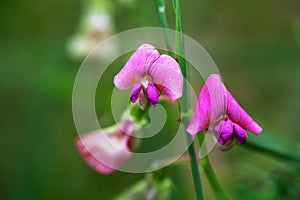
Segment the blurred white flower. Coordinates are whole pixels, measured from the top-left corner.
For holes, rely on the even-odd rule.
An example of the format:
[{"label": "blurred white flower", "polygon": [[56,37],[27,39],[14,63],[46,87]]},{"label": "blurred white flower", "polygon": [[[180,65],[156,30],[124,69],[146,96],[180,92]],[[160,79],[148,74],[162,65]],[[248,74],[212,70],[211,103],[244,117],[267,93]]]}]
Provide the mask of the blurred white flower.
[{"label": "blurred white flower", "polygon": [[[94,9],[90,11],[84,16],[79,24],[79,31],[73,36],[71,38],[67,43],[67,49],[71,56],[75,58],[83,58],[87,56],[96,46],[107,38],[112,35],[115,28],[113,21],[110,15],[106,12],[99,10]],[[97,55],[97,58],[106,58],[112,54],[118,48],[114,45],[110,45],[105,48],[105,51],[101,50],[97,50],[100,51],[93,54],[93,55]]]},{"label": "blurred white flower", "polygon": [[102,34],[104,34],[112,31],[112,21],[111,17],[107,14],[103,12],[97,11],[92,11],[92,12],[88,14],[87,18],[87,22],[86,22],[90,27],[91,29],[97,33]]}]

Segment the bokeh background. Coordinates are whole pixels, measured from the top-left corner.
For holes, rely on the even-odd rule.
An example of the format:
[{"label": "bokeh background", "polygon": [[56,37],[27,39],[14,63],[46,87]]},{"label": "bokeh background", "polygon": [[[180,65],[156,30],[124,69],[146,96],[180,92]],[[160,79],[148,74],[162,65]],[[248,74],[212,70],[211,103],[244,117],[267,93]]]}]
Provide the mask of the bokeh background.
[{"label": "bokeh background", "polygon": [[[94,4],[76,0],[60,0],[44,1],[32,0],[24,1],[16,0],[12,1],[2,0],[0,8],[0,64],[1,117],[0,136],[0,199],[110,199],[143,178],[144,174],[131,174],[120,172],[108,176],[100,175],[87,166],[80,157],[74,145],[74,140],[77,135],[73,121],[71,108],[73,83],[83,57],[71,55],[70,42],[76,34],[86,34],[80,24],[83,17]],[[182,13],[185,33],[201,43],[212,57],[221,71],[224,82],[241,104],[264,128],[262,136],[254,138],[266,145],[278,146],[285,151],[290,151],[299,155],[300,87],[300,1],[258,0],[203,1],[191,0],[182,2]],[[235,199],[299,199],[300,190],[299,167],[294,164],[276,160],[240,147],[235,147],[226,153],[215,149],[211,155],[213,164],[224,188]],[[116,33],[134,28],[148,26],[159,26],[154,1],[122,0],[114,0],[105,6],[110,17],[113,28],[109,34]],[[172,195],[172,199],[195,199],[189,165],[179,165],[168,170],[176,190]],[[110,94],[113,87],[112,78],[125,61],[115,62],[113,70],[108,72],[104,81],[107,85],[107,90],[97,94],[97,113],[104,124],[108,125],[113,123],[109,105],[109,100],[105,100],[105,95]],[[170,27],[174,29],[174,18],[170,1],[166,1]],[[195,76],[192,82],[195,89],[199,93],[203,81]],[[203,178],[206,196],[212,199],[212,193],[204,175]],[[164,128],[164,131],[173,130],[171,126]]]}]

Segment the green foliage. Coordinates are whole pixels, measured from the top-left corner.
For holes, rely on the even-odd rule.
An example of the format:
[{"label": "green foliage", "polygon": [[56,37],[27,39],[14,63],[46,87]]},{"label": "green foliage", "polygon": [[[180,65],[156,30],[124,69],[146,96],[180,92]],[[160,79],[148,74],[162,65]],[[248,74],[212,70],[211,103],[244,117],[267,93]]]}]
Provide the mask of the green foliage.
[{"label": "green foliage", "polygon": [[133,200],[150,199],[165,200],[169,200],[171,197],[172,190],[174,190],[174,187],[172,182],[170,178],[164,175],[162,178],[161,173],[158,178],[156,173],[155,175],[150,175],[148,176],[144,179],[136,183],[115,198],[115,200]]}]

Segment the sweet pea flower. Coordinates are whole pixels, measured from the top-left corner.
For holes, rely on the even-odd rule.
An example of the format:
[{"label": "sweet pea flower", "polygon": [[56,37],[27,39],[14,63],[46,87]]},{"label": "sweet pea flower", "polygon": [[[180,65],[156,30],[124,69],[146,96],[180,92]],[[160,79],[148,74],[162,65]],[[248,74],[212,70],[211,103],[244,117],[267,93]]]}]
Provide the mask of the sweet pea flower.
[{"label": "sweet pea flower", "polygon": [[238,143],[243,144],[245,143],[248,136],[245,130],[247,130],[257,135],[261,133],[262,129],[246,112],[238,103],[231,94],[226,88],[222,82],[219,75],[215,74],[211,74],[208,78],[201,92],[197,103],[195,112],[191,122],[187,128],[187,132],[192,135],[196,135],[197,133],[207,129],[211,129],[218,137],[218,144],[225,147],[233,144],[234,140]]},{"label": "sweet pea flower", "polygon": [[143,44],[137,49],[129,59],[125,65],[121,70],[114,78],[114,83],[117,88],[121,90],[125,90],[131,88],[130,96],[130,100],[134,103],[138,101],[141,106],[145,102],[146,98],[154,105],[158,104],[159,97],[163,91],[172,102],[173,102],[182,96],[183,81],[183,77],[180,68],[179,64],[171,57],[165,54],[161,55],[155,47],[149,44]]},{"label": "sweet pea flower", "polygon": [[76,143],[78,150],[85,161],[94,169],[98,172],[102,174],[109,174],[121,168],[123,164],[127,162],[131,157],[131,149],[133,145],[134,139],[131,135],[135,130],[135,126],[133,122],[128,120],[122,121],[119,127],[110,128],[103,130],[97,130],[76,139]]}]

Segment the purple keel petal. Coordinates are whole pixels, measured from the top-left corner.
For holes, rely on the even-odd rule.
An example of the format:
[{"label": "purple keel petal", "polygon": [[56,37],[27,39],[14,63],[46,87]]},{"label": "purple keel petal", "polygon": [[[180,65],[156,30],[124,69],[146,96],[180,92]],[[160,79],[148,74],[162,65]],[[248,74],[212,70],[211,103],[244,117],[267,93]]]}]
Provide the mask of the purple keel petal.
[{"label": "purple keel petal", "polygon": [[183,78],[180,67],[176,60],[171,57],[167,55],[161,55],[151,66],[149,70],[149,74],[152,79],[153,82],[162,86],[162,89],[167,95],[172,102],[176,100],[182,96],[183,82]]},{"label": "purple keel petal", "polygon": [[149,82],[148,87],[147,85],[146,91],[145,91],[148,98],[153,105],[154,105],[158,104],[158,100],[159,100],[160,93],[153,83],[151,82]]},{"label": "purple keel petal", "polygon": [[242,128],[238,125],[234,123],[233,125],[235,134],[236,136],[236,141],[241,144],[244,144],[246,141],[248,137],[247,133],[245,132],[243,128]]},{"label": "purple keel petal", "polygon": [[147,73],[149,68],[154,62],[154,61],[158,59],[160,55],[158,51],[152,45],[148,44],[144,44],[139,47],[129,59],[125,65],[121,70],[114,78],[114,83],[117,88],[121,90],[124,90],[134,86],[134,85],[138,84]]},{"label": "purple keel petal", "polygon": [[193,118],[188,127],[186,131],[193,135],[208,128],[209,128],[211,122],[213,123],[217,121],[225,115],[226,111],[226,90],[221,80],[219,75],[215,74],[211,74],[208,78],[199,96],[195,112]]},{"label": "purple keel petal", "polygon": [[244,129],[249,131],[252,132],[257,135],[260,133],[261,133],[262,129],[246,112],[237,102],[232,96],[228,90],[227,93],[227,110],[226,112],[229,117],[232,121],[240,126]]},{"label": "purple keel petal", "polygon": [[104,174],[108,174],[113,172],[121,168],[121,167],[126,161],[130,159],[131,153],[129,147],[129,143],[130,133],[120,135],[120,130],[119,128],[115,134],[101,130],[90,133],[79,138],[77,138],[76,143],[78,149],[80,153],[86,162],[93,168],[100,173]]},{"label": "purple keel petal", "polygon": [[226,120],[222,128],[222,129],[218,142],[222,145],[223,145],[232,137],[233,133],[233,125],[232,121],[228,120]]},{"label": "purple keel petal", "polygon": [[139,97],[139,94],[142,88],[142,84],[140,83],[136,85],[132,88],[132,89],[130,93],[130,100],[134,103],[136,102]]},{"label": "purple keel petal", "polygon": [[242,138],[236,137],[236,142],[240,144],[245,144],[246,142],[246,140]]}]

